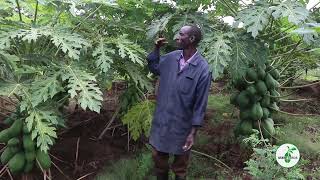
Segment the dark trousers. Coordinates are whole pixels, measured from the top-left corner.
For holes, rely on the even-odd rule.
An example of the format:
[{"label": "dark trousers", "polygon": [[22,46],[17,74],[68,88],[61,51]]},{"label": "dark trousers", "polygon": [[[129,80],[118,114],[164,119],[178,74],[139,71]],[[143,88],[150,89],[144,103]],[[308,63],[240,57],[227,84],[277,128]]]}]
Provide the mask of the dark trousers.
[{"label": "dark trousers", "polygon": [[[168,161],[169,159],[169,155],[168,153],[160,152],[153,148],[152,151],[152,157],[154,161],[155,167],[155,172],[158,174],[165,174],[169,172],[170,166]],[[174,160],[172,164],[171,163],[171,168],[175,175],[181,177],[185,177],[186,175],[189,159],[190,155],[190,151],[187,152],[181,155],[174,155]]]}]

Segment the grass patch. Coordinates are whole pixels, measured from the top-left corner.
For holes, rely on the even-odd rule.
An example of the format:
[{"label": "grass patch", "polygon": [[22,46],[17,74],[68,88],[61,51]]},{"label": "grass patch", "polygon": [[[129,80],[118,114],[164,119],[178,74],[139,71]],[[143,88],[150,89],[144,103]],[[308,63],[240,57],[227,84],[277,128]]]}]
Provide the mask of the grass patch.
[{"label": "grass patch", "polygon": [[318,69],[308,70],[308,73],[306,74],[304,73],[301,78],[302,79],[310,81],[313,81],[320,80],[320,68],[316,68]]},{"label": "grass patch", "polygon": [[208,103],[207,107],[208,111],[213,110],[214,110],[212,119],[210,119],[212,123],[217,123],[222,121],[231,115],[234,108],[233,105],[230,104],[230,96],[228,95],[214,94],[216,95],[210,95],[208,98]]},{"label": "grass patch", "polygon": [[320,116],[307,116],[309,117],[303,116],[292,116],[284,114],[278,114],[274,116],[275,123],[285,124],[280,127],[280,131],[277,136],[278,140],[277,144],[280,145],[286,143],[290,143],[296,145],[300,151],[306,153],[310,153],[311,155],[315,155],[320,154]]},{"label": "grass patch", "polygon": [[151,155],[151,152],[145,152],[147,153],[142,153],[136,157],[127,159],[122,159],[118,161],[111,166],[105,168],[102,173],[98,174],[96,178],[96,180],[129,180],[127,179],[134,180],[140,180],[145,179],[145,178],[150,176],[151,177],[147,179],[154,179],[151,175],[152,167],[153,167],[153,163]]}]

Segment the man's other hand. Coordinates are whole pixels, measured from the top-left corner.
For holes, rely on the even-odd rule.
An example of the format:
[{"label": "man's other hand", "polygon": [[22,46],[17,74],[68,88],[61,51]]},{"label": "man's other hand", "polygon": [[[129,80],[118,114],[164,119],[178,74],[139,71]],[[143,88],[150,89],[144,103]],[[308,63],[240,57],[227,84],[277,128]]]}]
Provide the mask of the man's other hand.
[{"label": "man's other hand", "polygon": [[158,38],[155,42],[155,46],[156,48],[160,48],[166,44],[168,43],[165,38]]},{"label": "man's other hand", "polygon": [[185,144],[182,148],[185,152],[186,151],[190,150],[194,143],[194,134],[192,133],[190,133],[187,137]]}]

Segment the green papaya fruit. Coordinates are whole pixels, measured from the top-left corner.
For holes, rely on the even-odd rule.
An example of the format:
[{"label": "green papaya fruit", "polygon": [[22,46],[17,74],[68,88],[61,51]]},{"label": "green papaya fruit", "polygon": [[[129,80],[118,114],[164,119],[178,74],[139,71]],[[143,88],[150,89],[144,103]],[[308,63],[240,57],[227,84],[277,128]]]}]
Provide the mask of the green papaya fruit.
[{"label": "green papaya fruit", "polygon": [[274,68],[272,68],[269,73],[270,73],[275,80],[278,80],[280,78],[280,74],[278,70]]},{"label": "green papaya fruit", "polygon": [[35,151],[26,151],[25,154],[25,158],[27,162],[31,162],[35,160],[36,156],[36,155]]},{"label": "green papaya fruit", "polygon": [[23,133],[25,134],[29,134],[30,132],[28,129],[26,124],[24,124],[23,127]]},{"label": "green papaya fruit", "polygon": [[35,151],[35,144],[31,137],[31,135],[24,135],[23,138],[23,146],[26,152],[27,151]]},{"label": "green papaya fruit", "polygon": [[14,137],[18,136],[21,132],[23,124],[23,121],[20,119],[16,119],[15,121],[9,129],[9,135],[10,137]]},{"label": "green papaya fruit", "polygon": [[256,90],[254,85],[251,85],[247,87],[246,91],[247,91],[249,96],[254,96],[256,94],[257,90]]},{"label": "green papaya fruit", "polygon": [[258,68],[257,66],[257,73],[258,77],[260,80],[264,80],[266,75],[266,73],[263,68],[264,67],[259,66]]},{"label": "green papaya fruit", "polygon": [[10,170],[13,174],[16,174],[20,172],[24,169],[24,166],[26,161],[25,160],[24,154],[23,152],[19,152],[16,154],[9,160],[8,165],[8,166]]},{"label": "green papaya fruit", "polygon": [[268,73],[267,74],[265,78],[265,83],[268,89],[271,90],[275,89],[276,87],[276,83],[273,77]]},{"label": "green papaya fruit", "polygon": [[44,152],[39,149],[38,151],[37,149],[36,158],[40,165],[42,169],[46,170],[50,168],[51,166],[51,162],[52,164],[50,156],[49,157],[48,153]]},{"label": "green papaya fruit", "polygon": [[250,68],[247,70],[246,77],[247,80],[252,82],[253,80],[254,82],[258,81],[258,77],[257,72],[253,69],[255,68]]},{"label": "green papaya fruit", "polygon": [[271,90],[270,93],[272,103],[273,102],[279,102],[280,98],[279,100],[280,96],[280,93],[275,90]]},{"label": "green papaya fruit", "polygon": [[240,110],[240,119],[243,120],[249,120],[251,117],[251,109],[246,109],[244,110]]},{"label": "green papaya fruit", "polygon": [[263,96],[267,93],[268,90],[264,82],[260,80],[256,83],[256,87],[257,93]]},{"label": "green papaya fruit", "polygon": [[270,92],[266,92],[268,93],[264,96],[263,97],[261,101],[261,106],[264,107],[269,107],[271,102],[270,99]]},{"label": "green papaya fruit", "polygon": [[240,123],[240,127],[239,127],[240,129],[239,130],[241,135],[248,135],[252,134],[252,128],[253,130],[252,123],[250,120],[242,120]]},{"label": "green papaya fruit", "polygon": [[247,91],[241,91],[239,95],[237,97],[237,104],[238,104],[240,108],[244,108],[248,106],[250,102],[250,99],[247,94]]},{"label": "green papaya fruit", "polygon": [[14,152],[11,150],[12,149],[7,147],[2,153],[0,159],[1,157],[1,163],[4,165],[14,156],[16,152]]},{"label": "green papaya fruit", "polygon": [[10,136],[9,129],[4,129],[6,130],[2,130],[0,133],[0,143],[7,143],[10,138]]},{"label": "green papaya fruit", "polygon": [[269,108],[271,112],[276,112],[280,110],[280,109],[277,104],[278,103],[274,102],[270,104]]},{"label": "green papaya fruit", "polygon": [[252,106],[251,113],[251,117],[253,120],[257,120],[261,119],[263,115],[263,111],[261,106],[259,102],[257,103],[256,103]]},{"label": "green papaya fruit", "polygon": [[15,138],[11,138],[8,142],[8,145],[9,147],[18,146],[20,142],[20,140],[18,138],[14,137]]},{"label": "green papaya fruit", "polygon": [[270,116],[270,112],[269,112],[268,108],[262,108],[263,112],[263,116],[262,119],[266,119]]},{"label": "green papaya fruit", "polygon": [[264,137],[266,138],[270,138],[275,134],[274,123],[272,119],[270,118],[268,118],[262,121],[262,132]]}]

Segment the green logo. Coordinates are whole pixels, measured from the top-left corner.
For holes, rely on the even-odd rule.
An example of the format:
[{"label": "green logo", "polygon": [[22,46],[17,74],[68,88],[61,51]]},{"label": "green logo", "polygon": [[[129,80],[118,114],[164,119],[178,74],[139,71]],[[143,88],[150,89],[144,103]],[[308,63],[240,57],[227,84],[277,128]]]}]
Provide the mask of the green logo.
[{"label": "green logo", "polygon": [[279,164],[284,167],[288,167],[286,168],[292,167],[297,164],[300,158],[300,154],[298,148],[295,146],[291,144],[282,144],[277,150],[276,155],[276,159]]},{"label": "green logo", "polygon": [[287,146],[288,149],[286,153],[285,154],[285,161],[286,163],[290,163],[292,157],[293,151],[297,151],[297,148],[293,147],[289,148],[291,147]]}]

